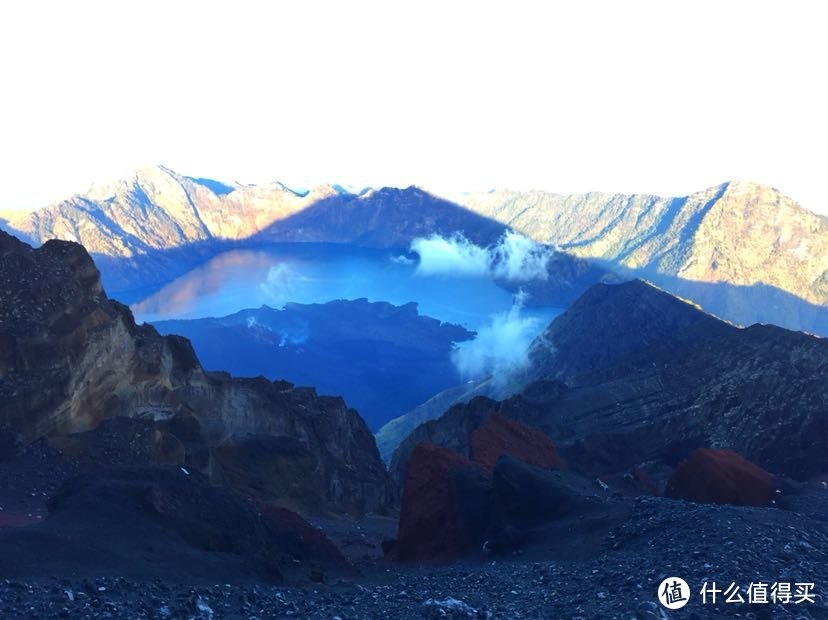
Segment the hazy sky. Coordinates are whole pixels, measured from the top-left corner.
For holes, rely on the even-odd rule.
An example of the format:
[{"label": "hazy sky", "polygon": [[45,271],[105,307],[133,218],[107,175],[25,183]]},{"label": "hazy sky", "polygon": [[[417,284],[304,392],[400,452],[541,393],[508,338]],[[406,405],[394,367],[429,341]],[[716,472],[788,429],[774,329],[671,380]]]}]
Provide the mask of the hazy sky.
[{"label": "hazy sky", "polygon": [[826,60],[828,52],[824,3],[788,1],[594,2],[312,2],[143,2],[5,2],[0,11],[0,208],[40,206],[146,163],[163,163],[182,173],[245,182],[280,180],[295,187],[333,181],[358,185],[419,185],[440,189],[538,188],[561,192],[596,190],[683,194],[736,177],[775,185],[812,210],[828,213]]}]

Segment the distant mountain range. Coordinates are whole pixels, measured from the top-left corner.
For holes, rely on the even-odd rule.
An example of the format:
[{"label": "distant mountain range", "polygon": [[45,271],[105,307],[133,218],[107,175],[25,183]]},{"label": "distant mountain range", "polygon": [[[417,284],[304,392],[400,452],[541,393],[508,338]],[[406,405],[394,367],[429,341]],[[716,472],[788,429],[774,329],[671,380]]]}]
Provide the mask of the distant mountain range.
[{"label": "distant mountain range", "polygon": [[763,322],[828,335],[828,219],[805,210],[773,188],[746,182],[730,182],[682,198],[594,193],[567,196],[544,192],[497,191],[440,197],[416,187],[371,189],[354,194],[334,184],[300,192],[279,183],[245,186],[183,176],[161,166],[140,169],[131,176],[28,214],[9,216],[3,226],[37,246],[51,237],[79,241],[94,255],[110,294],[151,287],[178,276],[229,246],[273,242],[331,242],[373,247],[406,247],[415,237],[460,232],[479,245],[492,244],[508,227],[574,256],[594,260],[626,277],[643,277],[677,295],[693,300],[712,313],[740,324]]}]

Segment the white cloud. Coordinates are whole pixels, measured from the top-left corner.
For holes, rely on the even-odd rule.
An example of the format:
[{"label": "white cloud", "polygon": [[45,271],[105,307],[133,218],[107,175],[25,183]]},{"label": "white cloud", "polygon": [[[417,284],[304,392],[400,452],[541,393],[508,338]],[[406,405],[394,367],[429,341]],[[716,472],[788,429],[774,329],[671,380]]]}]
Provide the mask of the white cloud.
[{"label": "white cloud", "polygon": [[419,255],[419,261],[416,273],[420,275],[484,276],[517,282],[522,282],[548,278],[547,267],[552,255],[551,250],[516,232],[507,231],[497,244],[489,248],[479,247],[460,234],[448,238],[437,235],[415,239],[411,244],[411,250]]},{"label": "white cloud", "polygon": [[490,272],[490,255],[488,251],[470,242],[463,236],[459,234],[449,238],[433,235],[427,238],[418,238],[413,240],[410,249],[420,257],[416,273],[425,276],[438,275],[487,276]]},{"label": "white cloud", "polygon": [[453,353],[452,359],[463,379],[479,379],[490,375],[496,383],[506,381],[511,374],[524,368],[528,363],[528,352],[530,344],[541,328],[540,319],[521,315],[523,297],[519,296],[509,311],[492,315],[490,323],[479,330],[475,339],[457,348]]}]

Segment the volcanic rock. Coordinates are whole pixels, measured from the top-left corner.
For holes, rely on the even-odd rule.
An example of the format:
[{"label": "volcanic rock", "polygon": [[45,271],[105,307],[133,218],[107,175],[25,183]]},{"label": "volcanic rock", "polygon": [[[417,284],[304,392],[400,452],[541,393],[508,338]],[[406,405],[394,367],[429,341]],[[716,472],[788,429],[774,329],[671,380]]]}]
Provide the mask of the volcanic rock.
[{"label": "volcanic rock", "polygon": [[736,453],[729,450],[700,448],[693,451],[690,456],[679,464],[667,485],[666,495],[673,498],[679,498],[702,503],[730,504],[750,506],[766,506],[773,500],[776,488],[774,477],[769,473]]},{"label": "volcanic rock", "polygon": [[212,486],[207,479],[196,471],[188,472],[177,466],[153,466],[149,467],[117,467],[82,475],[65,484],[51,501],[49,518],[37,525],[0,532],[0,549],[5,557],[16,557],[16,566],[9,570],[0,569],[0,574],[37,574],[69,570],[75,574],[115,573],[121,576],[143,577],[187,574],[191,579],[232,580],[256,578],[271,581],[281,581],[284,570],[292,570],[296,562],[330,565],[342,563],[332,544],[299,517],[286,511],[268,512],[263,519],[254,507],[226,488]]},{"label": "volcanic rock", "polygon": [[[187,340],[176,336],[161,337],[150,325],[137,326],[128,308],[105,297],[95,265],[80,244],[52,240],[35,250],[0,230],[0,425],[25,444],[45,435],[62,435],[92,429],[105,419],[121,416],[151,419],[159,423],[154,449],[168,461],[179,460],[182,445],[186,461],[208,471],[211,460],[205,448],[253,435],[294,439],[320,464],[321,481],[314,480],[312,493],[317,504],[329,511],[387,512],[396,499],[372,435],[362,419],[339,398],[318,396],[313,389],[295,388],[286,382],[257,379],[234,379],[225,373],[204,371]],[[308,477],[295,468],[296,476],[285,483],[301,488]]]},{"label": "volcanic rock", "polygon": [[552,471],[523,462],[507,454],[499,458],[493,473],[493,488],[498,522],[513,527],[527,527],[561,518],[576,512],[582,514],[599,502],[599,494],[595,484],[571,471]]},{"label": "volcanic rock", "polygon": [[[297,438],[286,436],[252,435],[228,440],[213,448],[212,453],[220,467],[225,482],[246,494],[287,508],[319,514],[330,511],[330,505],[338,507],[336,511],[358,516],[381,504],[384,498],[371,495],[373,488],[367,487],[359,498],[346,492],[347,487],[359,484],[358,472],[343,472],[329,471],[330,465],[327,459],[311,450]],[[338,477],[340,488],[329,489],[327,480]]]},{"label": "volcanic rock", "polygon": [[347,561],[333,542],[317,529],[313,527],[299,515],[287,509],[267,504],[258,504],[258,510],[265,528],[279,540],[279,552],[283,554],[287,553],[293,558],[311,559],[315,561],[337,565],[346,565]]},{"label": "volcanic rock", "polygon": [[450,408],[442,417],[420,426],[400,445],[390,463],[393,477],[398,478],[413,447],[418,441],[429,441],[465,453],[474,429],[490,411],[538,428],[547,433],[570,468],[590,476],[623,475],[642,463],[659,462],[672,467],[693,449],[713,445],[731,449],[772,472],[802,481],[825,472],[825,455],[828,451],[828,340],[767,325],[756,325],[742,329],[724,322],[644,282],[634,281],[617,285],[596,285],[560,316],[531,344],[529,368],[511,380],[523,390],[503,401],[480,398]]},{"label": "volcanic rock", "polygon": [[490,526],[491,479],[484,467],[450,450],[431,444],[419,444],[414,450],[409,465],[402,497],[398,539],[396,549],[398,559],[403,562],[445,562],[457,559],[473,550],[480,549]]},{"label": "volcanic rock", "polygon": [[492,472],[501,455],[507,454],[528,464],[547,469],[563,469],[565,465],[559,456],[550,438],[539,429],[530,427],[496,413],[491,413],[471,435],[470,458],[482,464]]}]

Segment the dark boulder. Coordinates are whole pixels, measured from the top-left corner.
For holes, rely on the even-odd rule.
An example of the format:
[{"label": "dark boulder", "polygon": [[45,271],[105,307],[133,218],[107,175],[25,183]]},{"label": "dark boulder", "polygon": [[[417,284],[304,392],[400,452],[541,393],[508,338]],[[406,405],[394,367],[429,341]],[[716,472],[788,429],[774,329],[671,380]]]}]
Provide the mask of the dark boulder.
[{"label": "dark boulder", "polygon": [[525,463],[505,454],[498,460],[493,473],[493,491],[497,520],[501,525],[515,527],[529,527],[569,516],[574,513],[587,511],[602,501],[595,483],[571,471],[552,471]]},{"label": "dark boulder", "polygon": [[540,429],[528,426],[517,421],[492,412],[471,435],[470,458],[493,471],[500,456],[506,454],[531,465],[546,469],[561,469],[566,466],[559,456],[550,438]]},{"label": "dark boulder", "polygon": [[333,542],[317,529],[312,526],[298,514],[284,508],[266,504],[260,504],[258,508],[262,521],[266,529],[279,543],[279,552],[284,559],[291,559],[308,558],[317,562],[329,563],[335,565],[346,566],[348,562]]},{"label": "dark boulder", "polygon": [[402,498],[398,540],[396,548],[397,558],[403,562],[445,562],[457,559],[482,547],[491,524],[491,478],[483,466],[468,459],[453,451],[431,444],[424,443],[416,446],[409,462]]},{"label": "dark boulder", "polygon": [[774,476],[731,450],[700,448],[693,451],[690,456],[679,464],[667,484],[666,495],[673,498],[679,498],[702,503],[731,504],[749,506],[765,506],[771,503],[775,495],[776,487]]}]

